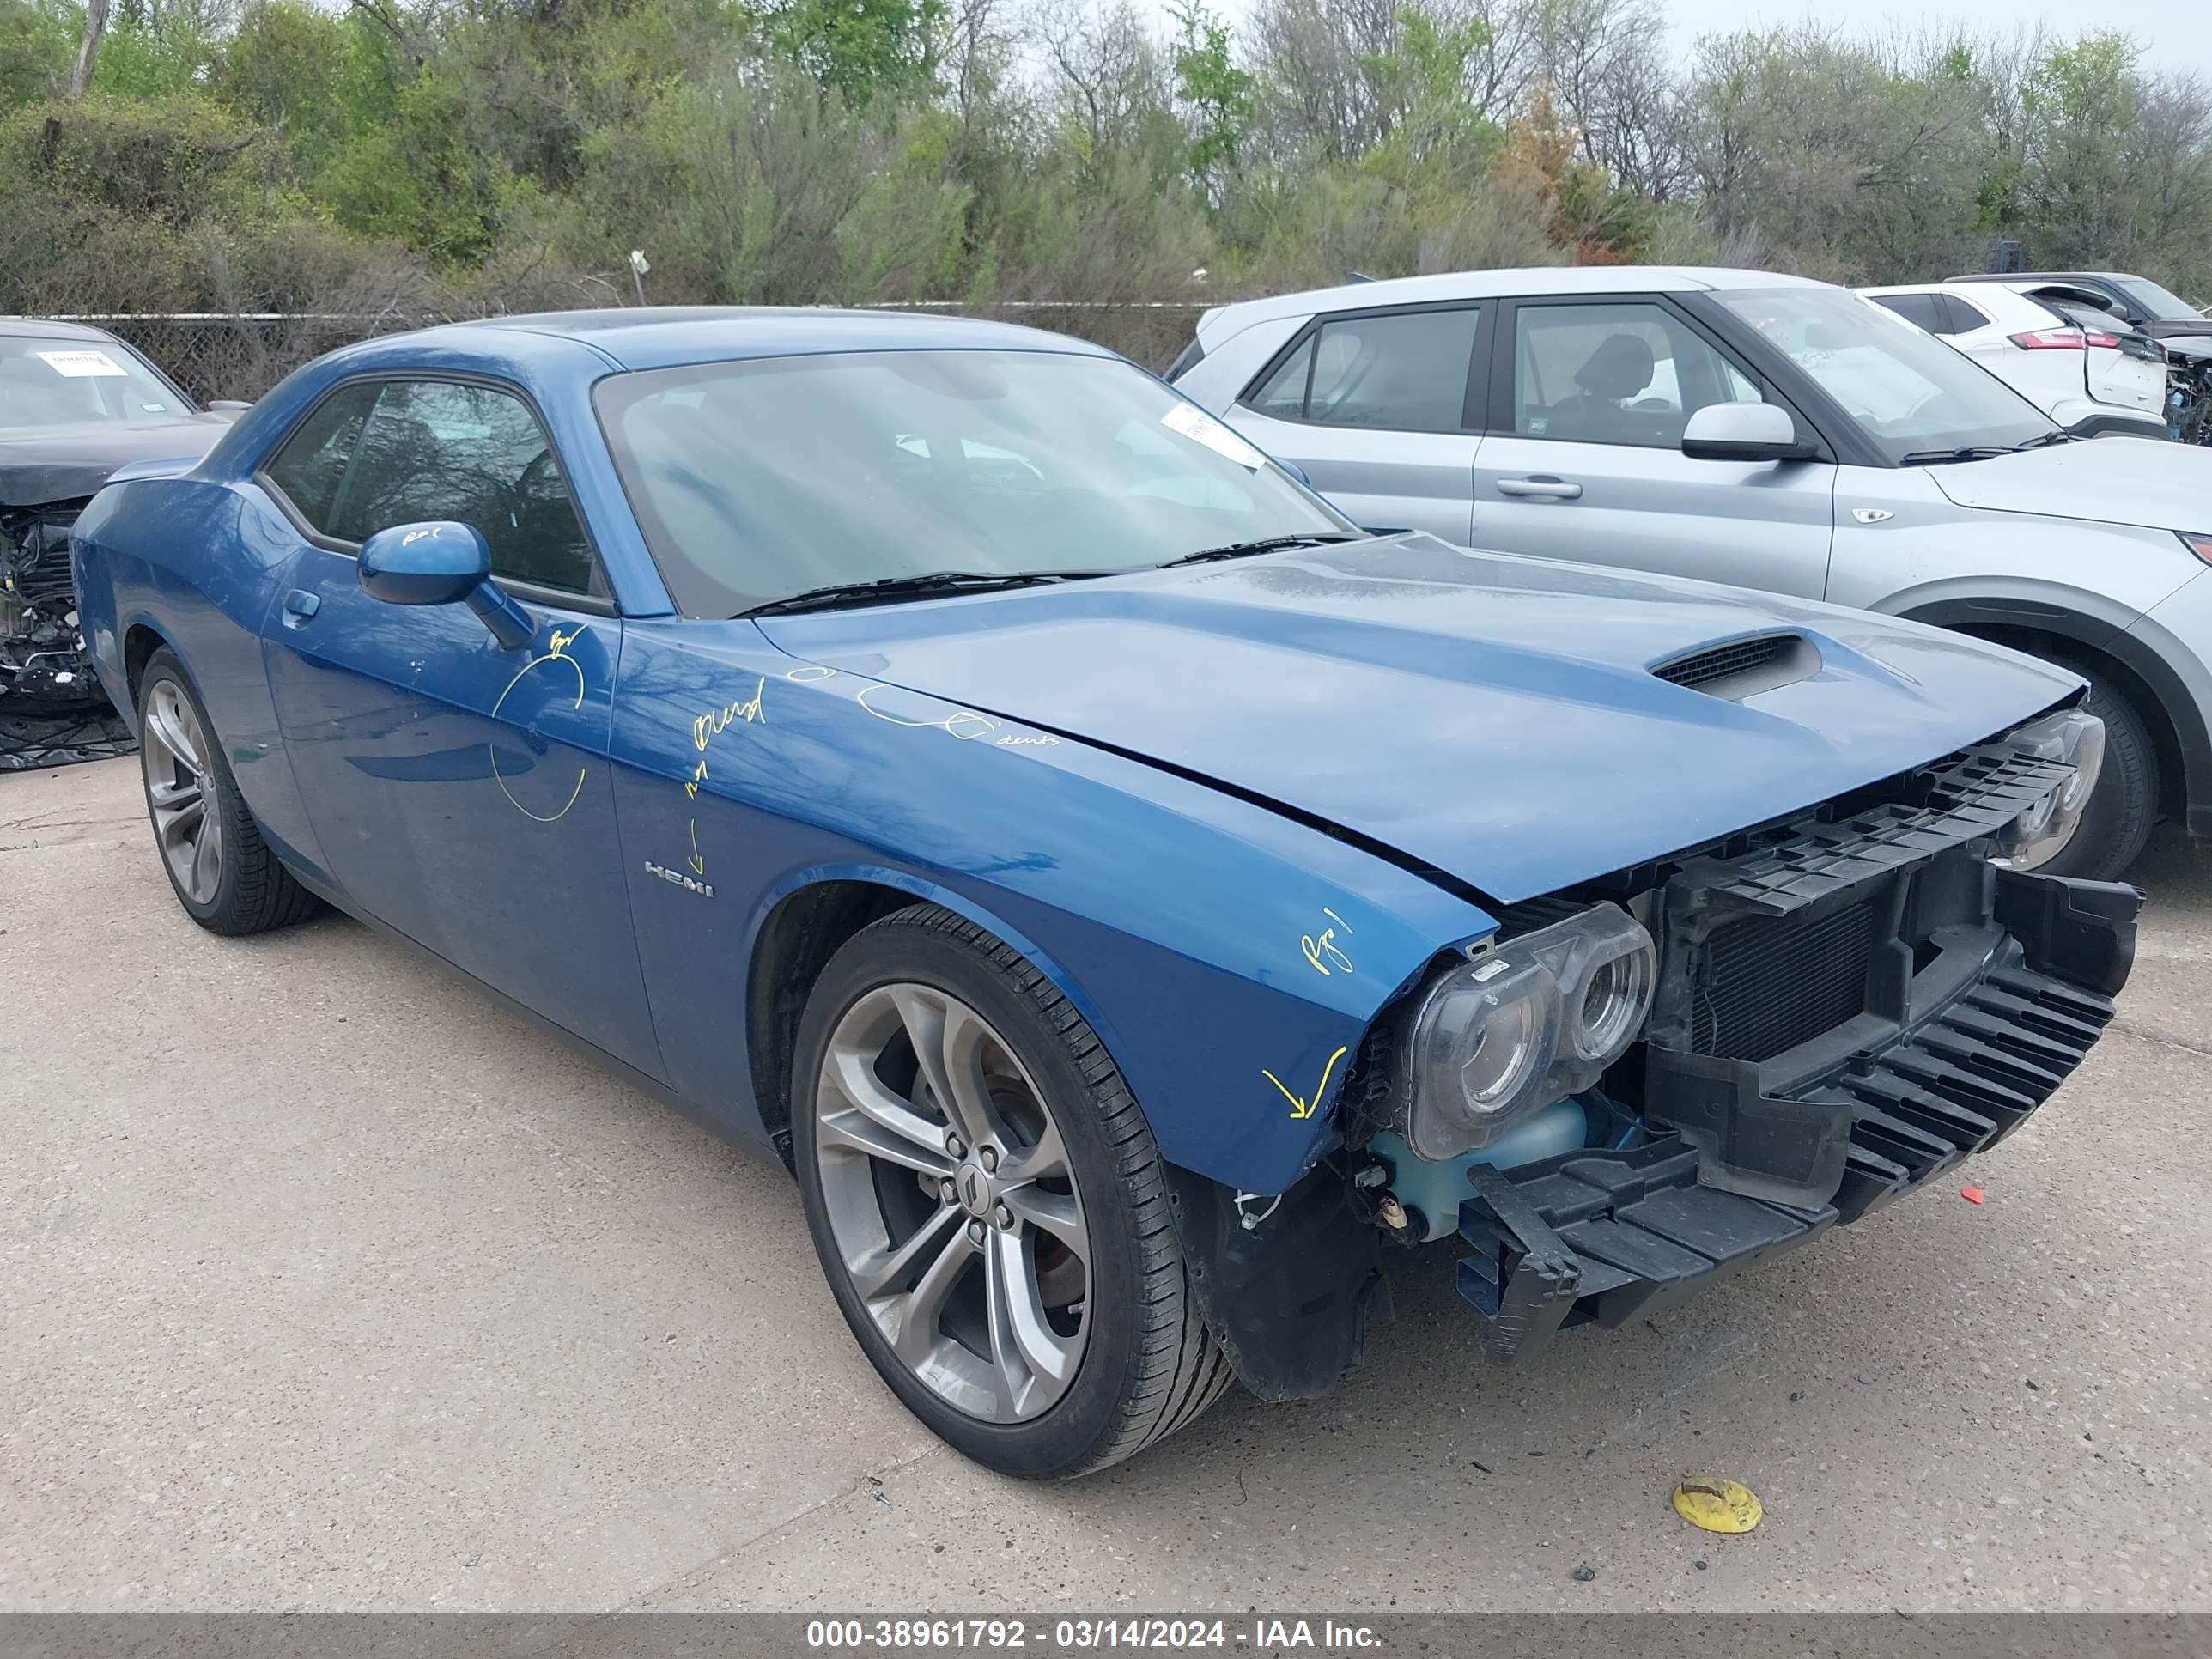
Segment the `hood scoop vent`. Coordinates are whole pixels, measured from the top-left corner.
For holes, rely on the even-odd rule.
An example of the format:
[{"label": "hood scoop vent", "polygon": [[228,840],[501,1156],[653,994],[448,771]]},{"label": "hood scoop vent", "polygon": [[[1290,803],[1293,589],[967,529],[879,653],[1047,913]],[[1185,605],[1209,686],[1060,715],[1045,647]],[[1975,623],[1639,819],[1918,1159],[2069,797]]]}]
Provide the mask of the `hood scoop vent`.
[{"label": "hood scoop vent", "polygon": [[1785,633],[1738,639],[1686,653],[1653,665],[1650,672],[1656,678],[1683,687],[1735,702],[1812,677],[1822,665],[1819,653],[1810,641],[1799,634]]}]

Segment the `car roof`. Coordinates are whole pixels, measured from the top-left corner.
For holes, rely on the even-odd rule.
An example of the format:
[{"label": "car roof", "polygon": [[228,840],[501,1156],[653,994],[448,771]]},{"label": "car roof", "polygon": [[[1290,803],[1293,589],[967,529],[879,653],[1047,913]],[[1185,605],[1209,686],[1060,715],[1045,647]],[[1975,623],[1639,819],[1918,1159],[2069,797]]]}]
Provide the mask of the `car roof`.
[{"label": "car roof", "polygon": [[1045,331],[939,313],[873,311],[830,307],[647,307],[541,313],[453,323],[382,341],[494,347],[518,333],[571,340],[587,345],[623,369],[638,369],[746,358],[876,350],[939,349],[1013,349],[1111,356],[1101,347]]},{"label": "car roof", "polygon": [[2080,270],[2044,270],[2008,273],[1978,273],[1958,275],[1945,279],[1946,283],[2015,284],[2051,281],[2076,282],[2085,280],[2119,283],[2128,279],[2125,273]]},{"label": "car roof", "polygon": [[[2008,282],[1984,285],[1990,292],[1977,296],[1975,304],[2000,307],[2011,304],[2019,314],[2048,315],[2048,308],[2025,290],[2033,284]],[[1948,293],[1948,283],[1938,281],[1928,283],[1866,286],[1853,290],[1863,297],[1871,298],[1902,295],[1943,295]]]},{"label": "car roof", "polygon": [[1229,320],[1238,329],[1274,317],[1468,299],[1579,293],[1678,292],[1798,287],[1832,287],[1810,279],[1772,272],[1724,268],[1619,265],[1480,270],[1349,283],[1229,303],[1206,314],[1200,325],[1202,331]]},{"label": "car roof", "polygon": [[106,331],[82,323],[0,314],[0,336],[52,339],[114,341],[118,337]]}]

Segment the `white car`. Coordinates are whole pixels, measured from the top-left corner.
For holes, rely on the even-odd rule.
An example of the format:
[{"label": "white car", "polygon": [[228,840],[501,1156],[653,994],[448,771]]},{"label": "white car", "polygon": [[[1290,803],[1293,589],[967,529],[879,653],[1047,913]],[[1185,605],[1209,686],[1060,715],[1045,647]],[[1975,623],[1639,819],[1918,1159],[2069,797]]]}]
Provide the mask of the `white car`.
[{"label": "white car", "polygon": [[2162,352],[2146,337],[2135,337],[2115,319],[2106,327],[2086,307],[2069,310],[2004,283],[1977,283],[1969,289],[1940,283],[1864,287],[1857,292],[1963,352],[2027,397],[2059,424],[2081,435],[2128,435],[2165,440],[2170,435],[2164,411],[2168,371]]}]

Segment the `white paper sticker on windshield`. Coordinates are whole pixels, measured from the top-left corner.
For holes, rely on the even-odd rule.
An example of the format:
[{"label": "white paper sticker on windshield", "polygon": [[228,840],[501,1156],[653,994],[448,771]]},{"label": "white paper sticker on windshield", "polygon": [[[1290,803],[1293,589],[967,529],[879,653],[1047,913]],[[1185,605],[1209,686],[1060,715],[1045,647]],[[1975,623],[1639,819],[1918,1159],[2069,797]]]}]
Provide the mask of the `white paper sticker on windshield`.
[{"label": "white paper sticker on windshield", "polygon": [[70,378],[100,377],[125,377],[128,372],[103,351],[92,349],[40,351],[35,354],[59,374]]},{"label": "white paper sticker on windshield", "polygon": [[1161,424],[1213,450],[1238,465],[1255,471],[1267,464],[1265,456],[1229,428],[1192,404],[1179,402],[1171,405],[1161,417]]}]

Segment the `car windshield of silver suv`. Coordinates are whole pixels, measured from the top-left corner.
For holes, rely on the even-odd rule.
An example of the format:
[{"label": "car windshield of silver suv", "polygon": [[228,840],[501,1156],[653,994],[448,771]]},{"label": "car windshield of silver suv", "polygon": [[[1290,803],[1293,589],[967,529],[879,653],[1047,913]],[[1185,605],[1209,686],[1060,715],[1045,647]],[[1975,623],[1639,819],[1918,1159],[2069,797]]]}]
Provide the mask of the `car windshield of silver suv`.
[{"label": "car windshield of silver suv", "polygon": [[2012,453],[2030,444],[2064,441],[2063,431],[2025,397],[1951,347],[1879,306],[1843,290],[1812,288],[1717,291],[1711,297],[1765,337],[1856,422],[1894,465]]}]

